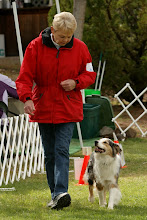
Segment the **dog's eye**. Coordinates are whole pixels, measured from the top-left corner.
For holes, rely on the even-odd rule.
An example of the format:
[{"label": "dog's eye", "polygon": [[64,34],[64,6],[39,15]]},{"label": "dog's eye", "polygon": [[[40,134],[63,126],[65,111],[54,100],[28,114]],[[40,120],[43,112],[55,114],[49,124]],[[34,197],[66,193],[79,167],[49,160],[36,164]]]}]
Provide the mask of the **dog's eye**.
[{"label": "dog's eye", "polygon": [[103,143],[107,144],[107,142],[105,140]]}]

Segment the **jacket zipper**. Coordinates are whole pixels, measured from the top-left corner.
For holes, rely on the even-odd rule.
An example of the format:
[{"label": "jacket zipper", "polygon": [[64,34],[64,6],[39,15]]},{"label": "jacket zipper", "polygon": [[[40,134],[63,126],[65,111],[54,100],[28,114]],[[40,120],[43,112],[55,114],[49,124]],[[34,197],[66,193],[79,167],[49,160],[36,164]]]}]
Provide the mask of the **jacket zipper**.
[{"label": "jacket zipper", "polygon": [[[58,61],[57,68],[57,73],[56,82],[57,84],[58,73],[59,63],[59,59]],[[59,58],[59,54],[60,50],[58,49],[56,57],[58,59]],[[52,112],[52,121],[54,124],[53,115],[54,115]],[[54,113],[54,104],[53,106],[53,111]]]},{"label": "jacket zipper", "polygon": [[58,50],[56,57],[57,59],[59,56],[59,54],[60,50]]},{"label": "jacket zipper", "polygon": [[41,93],[39,97],[39,99],[41,99],[43,95],[43,93]]},{"label": "jacket zipper", "polygon": [[[57,68],[57,74],[56,81],[57,83],[58,73],[59,63],[59,59],[58,61]],[[59,54],[60,50],[58,48],[58,51],[56,56],[57,60],[59,58]]]}]

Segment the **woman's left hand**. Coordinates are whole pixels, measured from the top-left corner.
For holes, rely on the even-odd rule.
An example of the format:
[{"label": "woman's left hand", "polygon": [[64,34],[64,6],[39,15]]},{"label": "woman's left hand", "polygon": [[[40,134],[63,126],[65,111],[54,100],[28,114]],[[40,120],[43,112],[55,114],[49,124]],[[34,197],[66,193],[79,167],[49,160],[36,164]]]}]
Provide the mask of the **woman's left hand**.
[{"label": "woman's left hand", "polygon": [[68,79],[66,80],[61,82],[60,84],[65,91],[69,91],[73,90],[76,86],[76,81],[72,79]]}]

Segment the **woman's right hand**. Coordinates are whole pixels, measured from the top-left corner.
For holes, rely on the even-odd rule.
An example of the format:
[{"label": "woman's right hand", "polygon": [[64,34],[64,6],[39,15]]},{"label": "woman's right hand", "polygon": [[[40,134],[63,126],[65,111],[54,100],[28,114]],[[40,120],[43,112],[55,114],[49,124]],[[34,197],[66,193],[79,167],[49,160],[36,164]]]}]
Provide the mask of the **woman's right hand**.
[{"label": "woman's right hand", "polygon": [[24,112],[31,115],[34,115],[34,113],[33,113],[35,110],[34,104],[32,100],[29,100],[25,102],[24,107]]}]

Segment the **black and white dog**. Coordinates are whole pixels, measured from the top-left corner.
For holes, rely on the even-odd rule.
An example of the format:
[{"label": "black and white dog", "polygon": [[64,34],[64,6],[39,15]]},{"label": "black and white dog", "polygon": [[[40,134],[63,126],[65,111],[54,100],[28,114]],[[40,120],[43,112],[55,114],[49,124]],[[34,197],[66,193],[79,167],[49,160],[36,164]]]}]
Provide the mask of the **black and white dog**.
[{"label": "black and white dog", "polygon": [[121,163],[121,159],[119,155],[121,151],[119,145],[115,143],[111,140],[107,138],[102,138],[102,139],[95,141],[95,151],[93,152],[92,153],[89,161],[87,167],[84,177],[85,182],[88,182],[89,186],[89,200],[90,202],[94,202],[93,188],[94,183],[96,183],[96,187],[98,191],[99,199],[99,205],[103,207],[106,206],[106,192],[109,191],[109,198],[108,207],[109,209],[113,209],[114,205],[118,204],[121,198],[121,193],[118,187],[118,180]]}]

